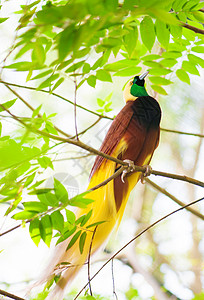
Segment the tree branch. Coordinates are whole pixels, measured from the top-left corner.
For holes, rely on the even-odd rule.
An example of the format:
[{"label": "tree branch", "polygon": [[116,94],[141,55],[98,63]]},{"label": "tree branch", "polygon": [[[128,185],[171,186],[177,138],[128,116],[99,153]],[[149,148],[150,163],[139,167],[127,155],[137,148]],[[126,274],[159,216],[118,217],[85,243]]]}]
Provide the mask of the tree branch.
[{"label": "tree branch", "polygon": [[181,21],[180,20],[180,24],[181,26],[186,28],[190,30],[195,32],[196,33],[203,34],[204,36],[204,30],[193,26],[188,24]]},{"label": "tree branch", "polygon": [[[89,279],[92,280],[93,280],[108,263],[114,258],[122,251],[134,241],[141,236],[150,229],[154,227],[156,225],[170,216],[186,208],[199,202],[204,200],[204,197],[201,198],[190,203],[180,208],[175,210],[159,219],[153,223],[148,226],[138,234],[122,247],[104,263],[100,269]],[[83,286],[83,287],[77,294],[73,300],[76,300],[85,288],[87,287],[88,283],[87,284]]]},{"label": "tree branch", "polygon": [[0,289],[0,295],[2,295],[12,299],[19,300],[24,300],[26,299],[17,296],[13,294],[12,294]]},{"label": "tree branch", "polygon": [[[171,199],[176,203],[181,206],[185,206],[185,203],[184,203],[168,192],[163,188],[162,188],[158,185],[149,179],[147,178],[145,178],[145,181],[152,186],[157,190],[165,195]],[[187,207],[186,209],[193,214],[203,220],[204,220],[204,215],[201,214],[201,213],[194,209],[190,207]]]},{"label": "tree branch", "polygon": [[[92,147],[87,145],[79,140],[75,140],[68,138],[60,137],[34,128],[29,125],[28,125],[16,116],[13,114],[1,104],[0,103],[0,107],[1,107],[11,115],[14,119],[22,124],[26,127],[33,132],[43,136],[49,137],[49,138],[67,143],[71,144],[84,149],[95,154],[107,159],[113,161],[118,164],[128,167],[128,163],[127,163],[112,156],[102,152]],[[155,170],[151,170],[151,174],[158,176],[160,176],[178,180],[183,181],[199,186],[204,187],[204,182],[194,179],[184,175],[185,176],[164,172],[163,172]],[[137,166],[135,165],[132,169],[136,172],[140,172],[144,173],[146,172],[146,168],[141,166]]]}]

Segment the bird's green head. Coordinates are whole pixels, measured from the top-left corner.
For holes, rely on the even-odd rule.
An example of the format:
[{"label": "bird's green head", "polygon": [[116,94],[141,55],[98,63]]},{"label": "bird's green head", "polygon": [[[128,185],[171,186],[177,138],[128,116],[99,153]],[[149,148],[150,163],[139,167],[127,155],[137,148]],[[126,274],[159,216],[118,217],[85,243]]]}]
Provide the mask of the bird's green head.
[{"label": "bird's green head", "polygon": [[148,94],[144,86],[145,82],[144,78],[147,76],[148,72],[146,72],[139,76],[135,76],[133,80],[129,81],[124,90],[124,98],[126,102],[132,100],[136,100],[136,98],[143,96],[148,96]]}]

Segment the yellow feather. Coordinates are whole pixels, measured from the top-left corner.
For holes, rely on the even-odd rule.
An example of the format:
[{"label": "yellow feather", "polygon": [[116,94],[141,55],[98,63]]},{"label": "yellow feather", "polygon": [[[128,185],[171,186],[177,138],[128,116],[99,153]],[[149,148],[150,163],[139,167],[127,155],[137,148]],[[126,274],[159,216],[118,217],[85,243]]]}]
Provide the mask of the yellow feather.
[{"label": "yellow feather", "polygon": [[[114,182],[113,180],[98,189],[87,194],[85,197],[94,200],[86,209],[78,209],[77,214],[77,218],[87,213],[92,209],[92,214],[85,226],[84,230],[87,234],[86,239],[82,255],[80,252],[79,247],[79,239],[69,250],[65,251],[71,239],[71,237],[66,240],[57,246],[56,255],[58,254],[57,260],[57,264],[65,262],[69,262],[70,264],[62,274],[53,292],[49,295],[47,299],[55,299],[59,300],[67,283],[72,280],[80,269],[87,261],[90,250],[90,246],[92,242],[91,251],[91,255],[102,246],[113,229],[115,225],[119,226],[131,191],[134,187],[139,179],[140,173],[134,173],[124,179],[128,181],[128,190],[124,197],[119,211],[117,212],[115,203],[114,188]],[[99,169],[96,170],[89,183],[88,189],[90,189],[102,182],[114,174],[116,166],[116,162],[104,160]],[[113,157],[117,157],[127,149],[127,144],[124,139],[121,139],[112,154]],[[104,222],[97,226],[95,234],[93,239],[94,226],[87,229],[86,227],[98,222]],[[53,273],[53,270],[49,273]]]}]

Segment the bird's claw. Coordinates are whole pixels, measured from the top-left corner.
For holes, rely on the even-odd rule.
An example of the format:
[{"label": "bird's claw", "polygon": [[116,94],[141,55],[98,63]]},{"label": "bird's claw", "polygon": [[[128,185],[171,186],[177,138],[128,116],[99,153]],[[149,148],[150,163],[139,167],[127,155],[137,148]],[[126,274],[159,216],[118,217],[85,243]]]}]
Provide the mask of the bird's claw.
[{"label": "bird's claw", "polygon": [[123,170],[121,177],[121,181],[124,183],[125,183],[124,179],[127,174],[134,171],[134,162],[130,160],[126,159],[127,160],[122,160],[127,163],[128,163],[128,164],[127,168]]},{"label": "bird's claw", "polygon": [[145,171],[146,172],[142,173],[141,178],[141,183],[144,184],[144,178],[148,176],[152,173],[152,167],[149,165],[143,165],[144,169],[145,167]]}]

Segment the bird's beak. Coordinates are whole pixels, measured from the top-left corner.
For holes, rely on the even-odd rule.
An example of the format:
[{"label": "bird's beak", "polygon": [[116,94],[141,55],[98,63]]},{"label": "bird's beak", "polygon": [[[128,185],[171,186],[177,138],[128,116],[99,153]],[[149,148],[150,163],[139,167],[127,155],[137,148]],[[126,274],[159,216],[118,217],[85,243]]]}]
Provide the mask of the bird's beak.
[{"label": "bird's beak", "polygon": [[147,71],[145,72],[139,76],[139,79],[142,80],[148,75],[149,71]]}]

